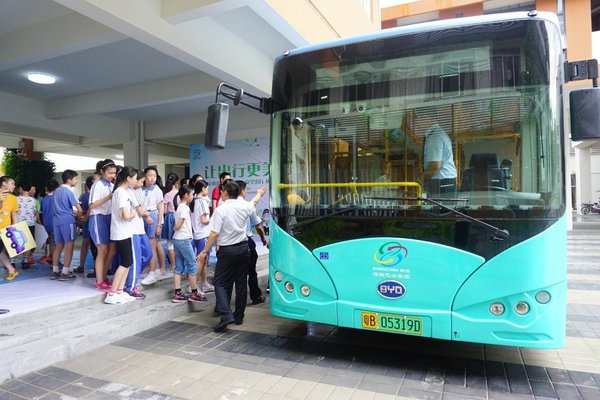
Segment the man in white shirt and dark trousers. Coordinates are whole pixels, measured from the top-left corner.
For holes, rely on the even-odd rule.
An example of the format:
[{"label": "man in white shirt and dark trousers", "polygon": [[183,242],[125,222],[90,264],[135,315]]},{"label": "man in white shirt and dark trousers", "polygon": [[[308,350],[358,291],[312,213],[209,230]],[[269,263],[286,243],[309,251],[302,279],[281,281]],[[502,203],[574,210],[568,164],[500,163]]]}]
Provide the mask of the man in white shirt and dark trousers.
[{"label": "man in white shirt and dark trousers", "polygon": [[[263,227],[262,226],[262,221],[257,217],[255,209],[254,219],[252,216],[248,218],[246,226],[246,233],[248,237],[249,256],[248,275],[248,283],[249,293],[252,305],[257,305],[265,302],[266,298],[262,296],[262,292],[258,284],[258,278],[256,270],[258,255],[253,237],[253,227],[255,228],[261,239],[262,243],[265,247],[268,245]],[[240,194],[237,200],[246,201],[245,198],[247,192],[246,187],[246,182],[239,180],[235,182],[240,186]],[[256,196],[249,202],[255,207],[256,204],[264,194],[266,192],[266,188],[261,188],[258,191]],[[259,223],[255,223],[258,219]]]},{"label": "man in white shirt and dark trousers", "polygon": [[[242,324],[247,300],[247,273],[249,257],[248,240],[246,232],[246,220],[253,215],[260,221],[256,215],[254,206],[250,203],[243,201],[236,201],[241,190],[237,183],[230,181],[224,185],[222,193],[223,204],[216,208],[211,219],[211,232],[204,248],[197,257],[197,262],[204,263],[208,253],[215,242],[218,247],[214,281],[216,300],[215,309],[220,318],[219,323],[213,327],[215,332],[223,331],[230,323]],[[236,291],[235,310],[231,312],[230,303],[234,282]]]}]

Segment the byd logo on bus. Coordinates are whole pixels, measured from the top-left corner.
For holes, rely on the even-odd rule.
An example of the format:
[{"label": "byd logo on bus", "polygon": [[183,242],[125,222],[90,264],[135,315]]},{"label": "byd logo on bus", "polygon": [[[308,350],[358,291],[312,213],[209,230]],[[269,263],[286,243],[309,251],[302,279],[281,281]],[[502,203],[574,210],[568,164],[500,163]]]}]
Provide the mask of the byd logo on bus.
[{"label": "byd logo on bus", "polygon": [[404,285],[400,282],[391,280],[387,280],[379,283],[377,289],[378,293],[385,298],[392,299],[397,299],[402,297],[406,293],[406,289]]}]

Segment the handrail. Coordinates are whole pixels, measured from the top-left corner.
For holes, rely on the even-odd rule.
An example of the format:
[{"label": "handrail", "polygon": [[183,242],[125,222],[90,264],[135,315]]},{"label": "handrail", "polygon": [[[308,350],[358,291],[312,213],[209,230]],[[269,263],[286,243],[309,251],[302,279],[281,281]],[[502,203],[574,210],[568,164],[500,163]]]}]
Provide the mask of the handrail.
[{"label": "handrail", "polygon": [[422,187],[420,183],[416,182],[349,182],[345,183],[303,183],[291,184],[279,183],[276,185],[277,189],[300,188],[350,188],[356,191],[356,188],[367,187],[413,187],[417,188],[417,197],[421,197]]}]

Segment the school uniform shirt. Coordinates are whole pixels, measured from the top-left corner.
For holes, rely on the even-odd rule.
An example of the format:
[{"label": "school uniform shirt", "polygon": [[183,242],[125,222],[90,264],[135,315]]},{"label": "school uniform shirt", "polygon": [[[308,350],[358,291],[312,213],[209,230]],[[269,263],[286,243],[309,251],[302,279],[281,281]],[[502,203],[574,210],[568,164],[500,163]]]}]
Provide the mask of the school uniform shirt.
[{"label": "school uniform shirt", "polygon": [[19,210],[18,213],[18,222],[25,221],[28,226],[35,226],[36,220],[36,202],[34,198],[26,196],[18,196],[17,201]]},{"label": "school uniform shirt", "polygon": [[211,231],[218,233],[217,241],[217,245],[224,246],[240,243],[248,240],[246,232],[246,221],[252,214],[256,215],[253,203],[237,199],[230,199],[223,202],[223,204],[216,208],[211,219]]},{"label": "school uniform shirt", "polygon": [[133,220],[126,220],[121,217],[121,209],[124,208],[128,210],[130,214],[135,213],[133,196],[130,190],[121,188],[117,188],[113,193],[111,204],[111,211],[110,209],[111,216],[110,239],[114,241],[122,240],[133,237],[135,225]]},{"label": "school uniform shirt", "polygon": [[210,215],[210,200],[207,196],[203,196],[194,198],[195,205],[194,210],[192,214],[192,224],[193,236],[194,240],[198,240],[206,238],[210,235],[210,229],[209,224],[203,224],[200,217],[203,215]]},{"label": "school uniform shirt", "polygon": [[75,207],[78,203],[69,185],[64,184],[57,188],[52,196],[53,200],[52,211],[53,209],[53,226],[71,224],[75,224],[75,219],[73,207]]},{"label": "school uniform shirt", "polygon": [[163,194],[160,188],[155,184],[154,184],[149,187],[143,186],[135,191],[138,192],[138,199],[143,208],[147,211],[156,211],[158,208],[158,204],[163,203]]},{"label": "school uniform shirt", "polygon": [[173,235],[173,239],[179,240],[192,239],[193,235],[192,236],[191,214],[190,209],[188,205],[181,203],[178,207],[175,213],[175,223],[176,225],[180,218],[184,218],[184,222],[180,228],[180,229],[175,231]]},{"label": "school uniform shirt", "polygon": [[6,198],[2,203],[2,207],[0,207],[0,229],[7,227],[11,225],[11,212],[18,212],[18,205],[17,200],[15,196],[9,193]]},{"label": "school uniform shirt", "polygon": [[[101,178],[92,185],[90,192],[90,196],[89,203],[91,204],[100,200],[104,198],[113,192],[114,184],[103,179],[105,178]],[[111,212],[111,199],[102,205],[98,207],[94,208],[90,210],[90,215],[96,215],[100,214],[105,215],[109,215]]]},{"label": "school uniform shirt", "polygon": [[144,221],[142,217],[138,215],[136,208],[140,205],[140,201],[139,194],[138,190],[128,189],[130,191],[132,199],[132,203],[134,208],[133,212],[135,216],[132,221],[134,226],[133,231],[133,235],[144,235],[145,233]]},{"label": "school uniform shirt", "polygon": [[43,219],[43,224],[47,232],[53,232],[53,202],[54,192],[52,192],[43,197],[41,203],[41,212]]}]

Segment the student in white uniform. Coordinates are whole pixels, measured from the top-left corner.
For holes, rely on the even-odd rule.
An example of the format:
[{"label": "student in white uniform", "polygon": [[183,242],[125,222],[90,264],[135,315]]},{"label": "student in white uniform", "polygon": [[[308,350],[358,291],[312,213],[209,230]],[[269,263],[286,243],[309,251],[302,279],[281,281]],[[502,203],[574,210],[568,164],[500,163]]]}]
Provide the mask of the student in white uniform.
[{"label": "student in white uniform", "polygon": [[111,219],[111,201],[113,194],[114,183],[112,183],[118,170],[115,164],[111,159],[107,159],[98,163],[98,170],[101,174],[101,178],[93,184],[90,193],[89,205],[90,213],[89,226],[91,238],[97,248],[97,256],[95,262],[96,283],[94,287],[98,290],[106,291],[110,290],[111,283],[107,278],[107,274],[109,266],[116,252],[116,245],[110,241]]},{"label": "student in white uniform", "polygon": [[[172,299],[173,303],[178,303],[188,301],[194,302],[207,301],[206,295],[198,290],[197,281],[197,266],[195,254],[192,243],[193,242],[191,216],[190,209],[188,205],[193,199],[193,191],[188,185],[183,185],[177,193],[180,199],[180,203],[177,208],[174,217],[175,222],[174,227],[174,232],[172,240],[175,252],[174,281],[175,294]],[[184,294],[181,289],[181,276],[187,273],[192,292],[189,297]]]},{"label": "student in white uniform", "polygon": [[118,173],[111,203],[111,221],[110,238],[116,245],[120,261],[113,280],[111,287],[106,296],[105,303],[110,304],[120,304],[135,300],[136,299],[124,291],[124,286],[130,268],[133,263],[134,252],[132,239],[135,229],[134,221],[136,212],[133,198],[134,194],[130,189],[135,185],[138,171],[134,167],[126,166]]},{"label": "student in white uniform", "polygon": [[[194,190],[194,199],[190,206],[192,213],[192,224],[194,249],[197,256],[204,248],[210,232],[210,198],[208,197],[209,189],[208,181],[201,179],[195,183]],[[198,265],[199,273],[201,282],[200,289],[204,292],[210,292],[214,291],[214,286],[208,283],[206,272],[208,263],[207,258],[204,263]]]},{"label": "student in white uniform", "polygon": [[142,171],[138,171],[136,178],[136,182],[133,187],[128,189],[132,194],[132,201],[136,211],[135,216],[133,220],[134,228],[132,239],[133,245],[133,264],[128,273],[124,289],[129,295],[139,300],[145,299],[145,295],[138,290],[137,285],[141,272],[150,262],[152,258],[152,250],[144,225],[144,218],[150,218],[150,213],[143,208],[140,202],[141,192],[138,190],[144,185],[145,175]]},{"label": "student in white uniform", "polygon": [[[152,249],[152,259],[150,262],[150,270],[148,275],[142,281],[142,285],[150,285],[155,283],[161,278],[161,270],[165,271],[165,254],[162,246],[159,241],[161,236],[163,224],[164,210],[163,195],[162,188],[157,185],[158,171],[153,167],[147,167],[144,171],[145,179],[143,187],[137,190],[140,201],[143,209],[150,214],[144,218],[144,225],[146,233]],[[158,268],[159,264],[161,268]]]}]

